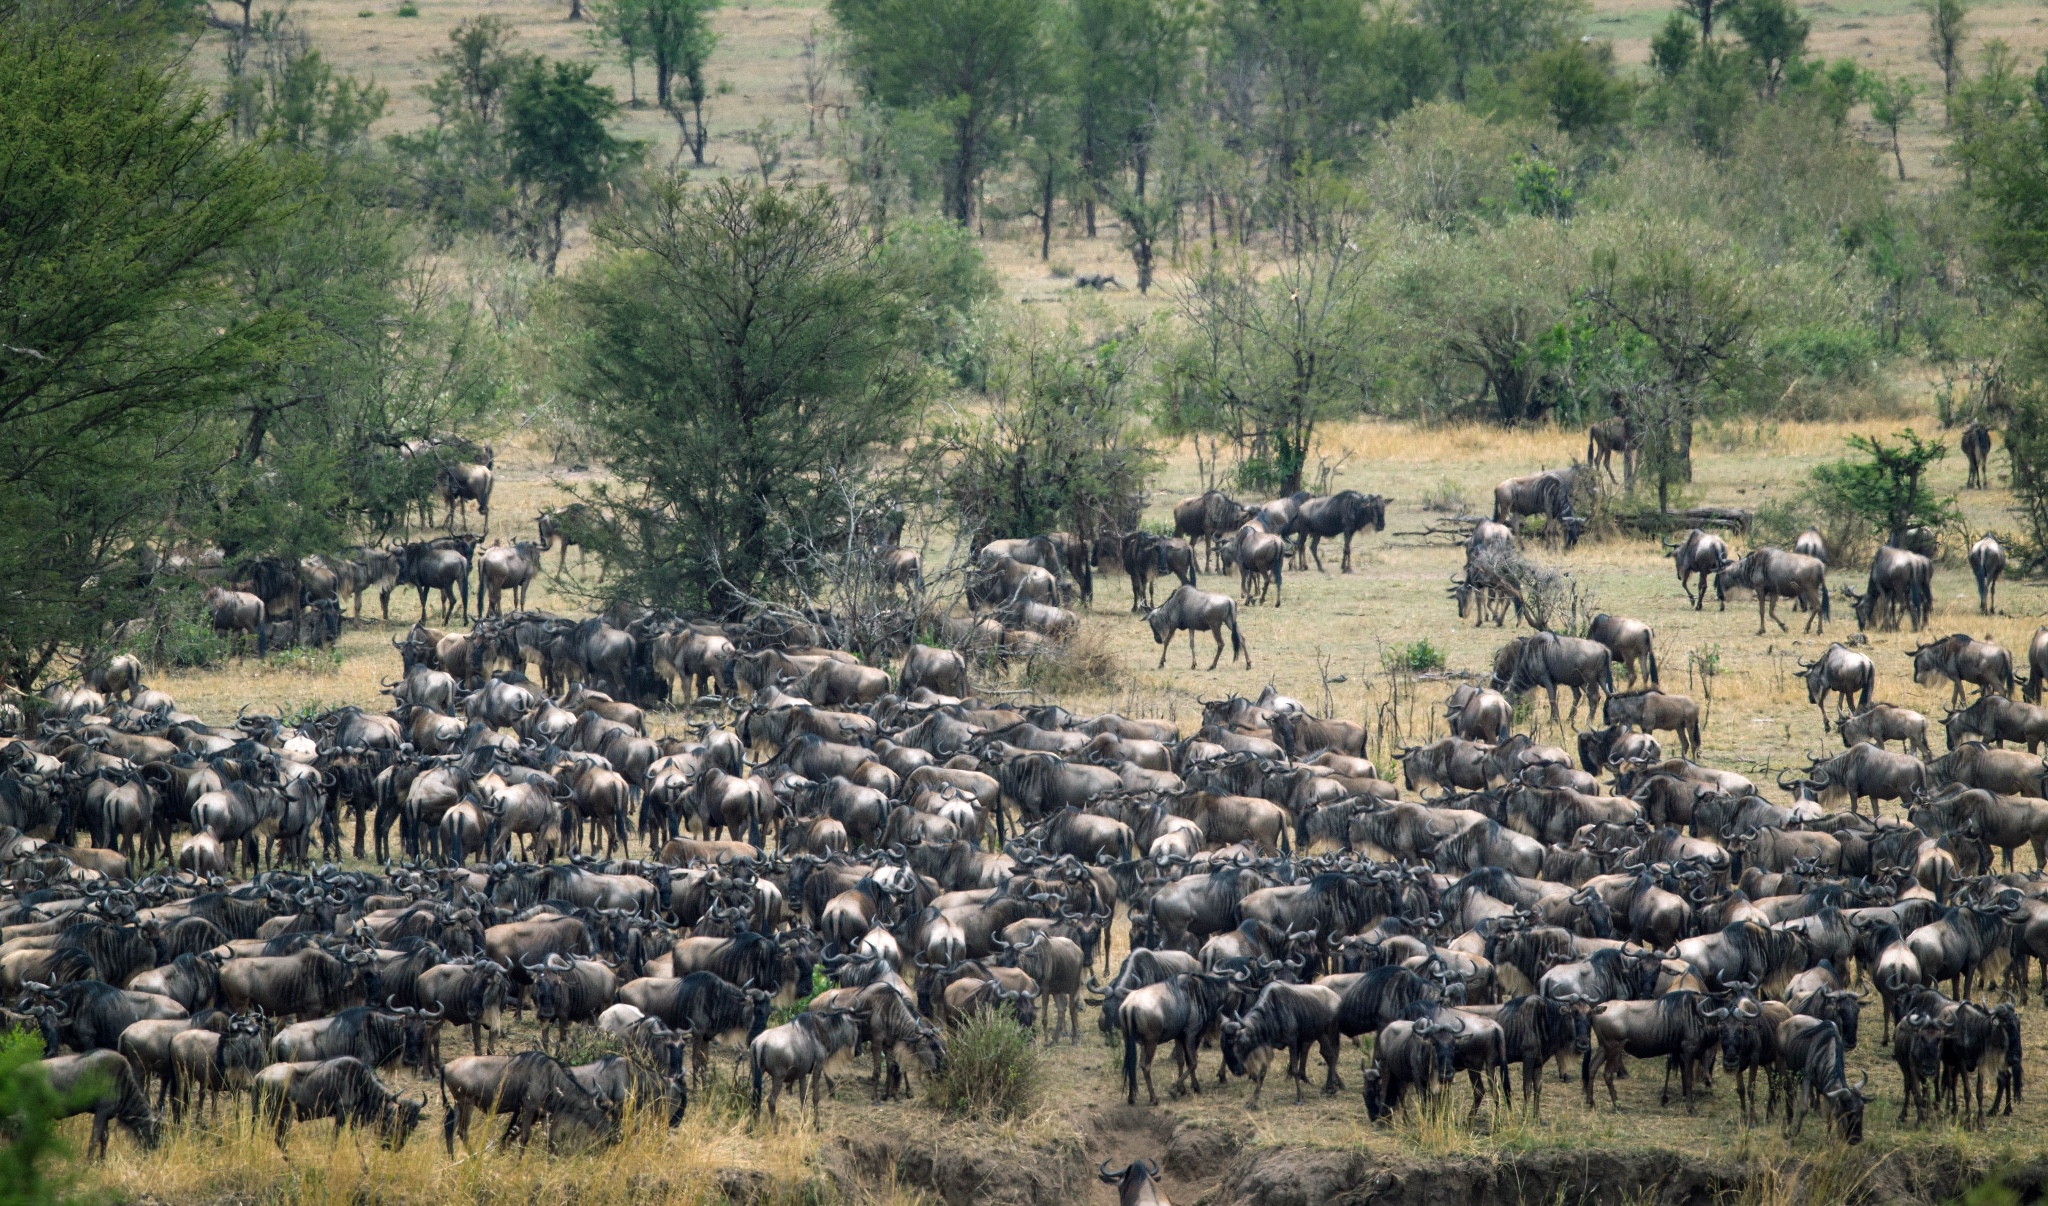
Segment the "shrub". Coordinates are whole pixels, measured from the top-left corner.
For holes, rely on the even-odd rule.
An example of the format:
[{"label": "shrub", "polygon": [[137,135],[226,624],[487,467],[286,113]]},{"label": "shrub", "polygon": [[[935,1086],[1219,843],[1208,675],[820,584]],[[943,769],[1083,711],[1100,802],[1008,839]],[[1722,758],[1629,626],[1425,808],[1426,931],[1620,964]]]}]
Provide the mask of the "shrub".
[{"label": "shrub", "polygon": [[1034,1038],[1009,1015],[991,1012],[977,1015],[949,1033],[944,1071],[927,1082],[933,1103],[949,1113],[983,1119],[998,1119],[1023,1116],[1035,1109],[1043,1093],[1043,1071]]},{"label": "shrub", "polygon": [[1023,683],[1051,695],[1113,690],[1122,678],[1124,665],[1103,638],[1099,629],[1084,626],[1072,639],[1039,652],[1030,658],[1022,676]]},{"label": "shrub", "polygon": [[1447,664],[1445,652],[1425,637],[1408,644],[1399,644],[1389,647],[1382,655],[1387,669],[1417,673],[1443,670]]},{"label": "shrub", "polygon": [[339,648],[333,645],[323,649],[299,646],[271,654],[267,664],[273,672],[315,675],[339,675],[344,659]]},{"label": "shrub", "polygon": [[1785,332],[1770,341],[1766,349],[1769,354],[1788,362],[1791,373],[1828,382],[1857,382],[1871,378],[1882,355],[1876,333],[1866,326],[1853,324],[1811,323]]},{"label": "shrub", "polygon": [[1426,511],[1461,515],[1470,510],[1470,504],[1460,484],[1445,476],[1434,486],[1426,489],[1422,499],[1422,508]]},{"label": "shrub", "polygon": [[197,584],[185,584],[159,594],[153,609],[125,626],[119,642],[122,648],[155,668],[208,668],[225,662],[230,650],[228,638],[214,630]]}]

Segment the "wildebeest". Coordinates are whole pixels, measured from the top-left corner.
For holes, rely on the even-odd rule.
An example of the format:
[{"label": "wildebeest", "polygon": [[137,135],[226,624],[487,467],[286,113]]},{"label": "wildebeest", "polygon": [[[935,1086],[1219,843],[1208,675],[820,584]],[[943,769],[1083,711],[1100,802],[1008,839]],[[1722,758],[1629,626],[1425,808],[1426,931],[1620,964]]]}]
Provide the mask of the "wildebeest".
[{"label": "wildebeest", "polygon": [[494,453],[490,446],[486,444],[477,463],[454,462],[442,465],[437,474],[438,484],[447,508],[446,528],[452,533],[458,508],[463,512],[465,528],[467,524],[466,512],[468,503],[475,502],[486,534],[489,528],[489,513],[493,482]]},{"label": "wildebeest", "polygon": [[1531,689],[1542,688],[1547,694],[1554,723],[1561,723],[1557,702],[1557,686],[1568,686],[1573,692],[1572,716],[1576,715],[1582,700],[1590,712],[1599,706],[1602,694],[1613,690],[1610,649],[1598,642],[1546,632],[1516,639],[1496,652],[1491,686],[1512,698]]},{"label": "wildebeest", "polygon": [[1175,633],[1185,630],[1189,633],[1188,642],[1191,654],[1191,670],[1196,668],[1194,633],[1204,631],[1211,632],[1217,647],[1210,669],[1215,670],[1224,649],[1223,633],[1228,629],[1233,663],[1241,653],[1249,670],[1251,665],[1249,650],[1237,625],[1237,604],[1226,596],[1202,591],[1192,586],[1182,585],[1165,602],[1145,616],[1156,641],[1162,648],[1159,669],[1164,667],[1167,650]]},{"label": "wildebeest", "polygon": [[1829,560],[1825,539],[1817,529],[1810,527],[1793,541],[1792,551],[1800,555],[1812,557],[1825,563]]},{"label": "wildebeest", "polygon": [[859,1041],[859,1025],[845,1009],[800,1013],[794,1020],[765,1031],[753,1039],[749,1048],[753,1112],[758,1115],[762,1107],[764,1080],[771,1084],[767,1097],[767,1110],[772,1119],[777,1113],[777,1104],[784,1089],[794,1084],[800,1102],[808,1095],[814,1121],[819,1115],[825,1077],[828,1069],[839,1056],[851,1057]]},{"label": "wildebeest", "polygon": [[537,516],[537,533],[542,553],[549,550],[559,541],[558,574],[565,571],[568,548],[574,544],[579,550],[579,570],[587,556],[588,545],[598,529],[596,515],[586,503],[577,502],[558,509],[545,509]]},{"label": "wildebeest", "polygon": [[540,568],[541,548],[532,542],[521,540],[508,547],[494,546],[484,552],[477,566],[479,577],[487,601],[486,614],[496,616],[501,615],[501,598],[506,589],[511,591],[515,609],[524,609],[527,590]]},{"label": "wildebeest", "polygon": [[1782,598],[1800,599],[1810,613],[1802,631],[1811,632],[1817,624],[1824,631],[1826,621],[1831,618],[1826,583],[1826,564],[1814,558],[1769,547],[1752,552],[1715,574],[1715,588],[1721,607],[1725,610],[1727,590],[1748,589],[1754,593],[1759,607],[1759,636],[1765,632],[1766,617],[1789,633],[1789,628],[1775,614],[1776,603]]},{"label": "wildebeest", "polygon": [[[1234,567],[1239,571],[1242,599],[1247,605],[1264,602],[1269,586],[1274,593],[1277,608],[1284,600],[1283,580],[1287,549],[1285,539],[1267,531],[1255,523],[1247,523],[1221,545],[1222,564],[1226,570]],[[1258,585],[1257,600],[1253,599],[1253,585]]]},{"label": "wildebeest", "polygon": [[1855,813],[1857,800],[1866,796],[1872,800],[1873,817],[1878,815],[1877,801],[1885,799],[1908,801],[1927,788],[1929,781],[1927,767],[1909,754],[1889,752],[1868,743],[1859,743],[1833,758],[1813,760],[1806,775],[1805,786],[1817,795],[1838,789],[1848,794],[1851,812]]},{"label": "wildebeest", "polygon": [[217,633],[230,633],[230,645],[237,657],[245,656],[244,634],[255,634],[259,659],[267,655],[268,639],[265,604],[262,599],[253,594],[214,587],[206,589],[203,600],[210,613],[211,628]]},{"label": "wildebeest", "polygon": [[1666,1057],[1667,1065],[1660,1105],[1668,1105],[1671,1066],[1677,1065],[1688,1115],[1694,1113],[1693,1084],[1696,1066],[1718,1037],[1702,993],[1676,990],[1649,1001],[1609,1001],[1591,1007],[1591,1030],[1599,1046],[1582,1064],[1582,1084],[1588,1108],[1593,1108],[1592,1067],[1600,1063],[1613,1108],[1620,1109],[1614,1082],[1623,1067],[1623,1055],[1639,1058]]},{"label": "wildebeest", "polygon": [[1699,757],[1701,736],[1698,705],[1687,696],[1666,694],[1654,687],[1610,694],[1604,702],[1602,723],[1628,725],[1642,732],[1669,731],[1677,735],[1680,757]]},{"label": "wildebeest", "polygon": [[529,1051],[516,1056],[463,1056],[447,1064],[440,1077],[444,1102],[443,1137],[448,1152],[452,1157],[457,1136],[467,1144],[469,1123],[476,1113],[511,1115],[504,1138],[516,1137],[523,1144],[530,1139],[533,1126],[543,1118],[551,1121],[550,1146],[555,1145],[564,1122],[587,1138],[611,1139],[617,1135],[617,1118],[573,1076],[563,1063],[541,1052]]},{"label": "wildebeest", "polygon": [[1217,541],[1242,526],[1254,514],[1252,509],[1236,502],[1220,491],[1212,489],[1201,495],[1181,500],[1173,509],[1174,521],[1174,536],[1203,540],[1205,544],[1204,568],[1213,568]]},{"label": "wildebeest", "polygon": [[1588,432],[1588,445],[1586,462],[1589,468],[1597,465],[1604,470],[1611,481],[1616,481],[1612,466],[1613,455],[1617,450],[1623,454],[1625,474],[1633,478],[1633,455],[1637,442],[1634,435],[1632,420],[1626,413],[1590,424]]},{"label": "wildebeest", "polygon": [[1897,740],[1924,759],[1932,757],[1926,734],[1928,722],[1926,717],[1915,711],[1882,702],[1868,705],[1863,709],[1841,720],[1836,727],[1845,747],[1851,747],[1860,742],[1868,742],[1882,749],[1887,741]]},{"label": "wildebeest", "polygon": [[1385,530],[1385,500],[1378,495],[1365,495],[1355,490],[1345,490],[1334,495],[1309,498],[1301,503],[1289,532],[1306,541],[1307,548],[1319,571],[1325,571],[1319,555],[1320,540],[1342,536],[1341,573],[1352,573],[1351,557],[1353,535],[1370,525],[1376,532]]},{"label": "wildebeest", "polygon": [[1578,533],[1572,506],[1572,495],[1578,483],[1578,467],[1566,467],[1507,479],[1497,485],[1494,492],[1494,522],[1512,523],[1525,516],[1542,515],[1546,520],[1546,531],[1553,524],[1563,524],[1567,549],[1575,544]]},{"label": "wildebeest", "polygon": [[1240,1069],[1250,1066],[1255,1085],[1249,1108],[1256,1107],[1262,1090],[1267,1062],[1265,1051],[1284,1049],[1288,1052],[1287,1077],[1296,1082],[1297,1104],[1308,1078],[1306,1061],[1310,1045],[1318,1046],[1327,1069],[1323,1092],[1332,1095],[1339,1087],[1337,1061],[1341,1039],[1337,1024],[1341,1001],[1339,995],[1327,986],[1269,983],[1241,1018],[1223,1021],[1225,1051],[1231,1063]]},{"label": "wildebeest", "polygon": [[1154,1161],[1134,1161],[1114,1173],[1110,1170],[1108,1161],[1103,1161],[1098,1171],[1100,1181],[1118,1187],[1118,1206],[1173,1206],[1159,1183],[1160,1168]]},{"label": "wildebeest", "polygon": [[1787,1111],[1787,1135],[1798,1135],[1811,1102],[1822,1103],[1831,1135],[1849,1144],[1861,1144],[1864,1109],[1869,1099],[1860,1091],[1868,1079],[1867,1071],[1855,1087],[1845,1081],[1845,1046],[1842,1035],[1832,1022],[1796,1016],[1780,1026],[1781,1064],[1798,1079],[1791,1091]]},{"label": "wildebeest", "polygon": [[1968,553],[1968,560],[1976,580],[1979,595],[1980,613],[1988,615],[1995,613],[1995,598],[1998,579],[2006,568],[2007,558],[2003,548],[1993,535],[1988,533],[1971,547]]},{"label": "wildebeest", "polygon": [[1952,684],[1952,707],[1963,703],[1963,685],[1967,682],[1977,687],[1981,696],[1994,692],[2010,697],[2016,684],[2011,654],[1998,645],[1957,633],[1917,648],[1908,656],[1912,659],[1915,683],[1929,687],[1944,678]]},{"label": "wildebeest", "polygon": [[413,586],[418,593],[420,612],[419,623],[424,624],[427,616],[427,596],[430,590],[439,590],[443,604],[443,624],[447,622],[455,607],[456,591],[460,593],[463,618],[466,622],[470,616],[469,593],[470,554],[474,547],[474,537],[467,537],[447,542],[413,542],[400,546],[395,553],[398,563],[398,584]]},{"label": "wildebeest", "polygon": [[2024,700],[2029,703],[2040,703],[2044,683],[2048,683],[2048,626],[2039,626],[2030,640],[2028,657],[2029,673],[2026,680]]},{"label": "wildebeest", "polygon": [[1960,445],[1968,463],[1966,488],[1988,489],[1988,470],[1992,444],[1990,428],[1980,419],[1970,421],[1961,435]]},{"label": "wildebeest", "polygon": [[1625,668],[1631,689],[1635,686],[1639,670],[1653,687],[1660,683],[1654,647],[1654,630],[1648,625],[1636,620],[1600,613],[1593,618],[1587,629],[1586,638],[1608,647],[1615,661]]},{"label": "wildebeest", "polygon": [[1232,990],[1231,980],[1224,976],[1196,973],[1173,976],[1170,980],[1136,989],[1125,997],[1118,1009],[1118,1026],[1124,1036],[1123,1077],[1128,1104],[1135,1105],[1139,1077],[1142,1072],[1150,1105],[1159,1104],[1151,1075],[1151,1062],[1159,1044],[1173,1043],[1176,1072],[1175,1090],[1185,1085],[1199,1095],[1200,1089],[1196,1063],[1202,1043],[1220,1028]]},{"label": "wildebeest", "polygon": [[1867,628],[1874,620],[1882,630],[1897,630],[1900,612],[1908,616],[1913,631],[1919,631],[1927,621],[1932,604],[1931,582],[1932,560],[1906,549],[1887,544],[1879,548],[1873,556],[1864,594],[1859,596],[1844,586],[1844,593],[1852,600],[1859,628]]},{"label": "wildebeest", "polygon": [[[1810,661],[1798,660],[1798,672],[1805,678],[1810,702],[1818,708],[1822,715],[1824,732],[1830,728],[1826,704],[1828,694],[1835,694],[1837,719],[1850,706],[1860,712],[1870,709],[1876,669],[1870,658],[1835,641],[1819,658]],[[1861,695],[1852,705],[1850,697]]]},{"label": "wildebeest", "polygon": [[[116,1051],[102,1049],[76,1055],[45,1058],[40,1064],[57,1101],[65,1103],[68,1114],[91,1113],[94,1118],[88,1148],[89,1158],[104,1159],[110,1121],[119,1121],[144,1148],[155,1148],[158,1138],[158,1123],[128,1061]],[[81,1096],[80,1091],[89,1085],[98,1087],[93,1095]]]},{"label": "wildebeest", "polygon": [[[1695,527],[1689,531],[1681,543],[1672,544],[1667,541],[1668,554],[1674,561],[1678,577],[1690,603],[1698,610],[1703,607],[1710,576],[1727,567],[1730,561],[1726,544],[1720,537]],[[1695,573],[1699,576],[1700,585],[1696,596],[1689,581]]]}]

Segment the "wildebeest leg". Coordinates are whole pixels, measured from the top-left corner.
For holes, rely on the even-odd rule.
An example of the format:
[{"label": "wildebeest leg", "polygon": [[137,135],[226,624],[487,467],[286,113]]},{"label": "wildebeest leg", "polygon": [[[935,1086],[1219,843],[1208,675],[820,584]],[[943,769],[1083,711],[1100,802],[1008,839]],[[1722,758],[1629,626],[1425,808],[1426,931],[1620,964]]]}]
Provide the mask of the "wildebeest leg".
[{"label": "wildebeest leg", "polygon": [[[1158,664],[1157,669],[1163,669],[1168,651],[1174,634],[1170,631],[1162,645],[1162,650]],[[1192,637],[1190,637],[1190,643],[1192,643]]]},{"label": "wildebeest leg", "polygon": [[[1554,724],[1563,724],[1559,712],[1556,686],[1553,682],[1545,687],[1548,698],[1551,713]],[[1576,711],[1576,702],[1575,700],[1574,715]]]},{"label": "wildebeest leg", "polygon": [[[1216,645],[1215,654],[1212,658],[1211,671],[1215,670],[1220,660],[1221,655],[1224,650],[1224,641],[1222,628],[1219,626],[1211,629]],[[1192,632],[1191,630],[1189,641],[1192,653],[1193,647]],[[1191,660],[1191,669],[1195,668],[1194,660]]]}]

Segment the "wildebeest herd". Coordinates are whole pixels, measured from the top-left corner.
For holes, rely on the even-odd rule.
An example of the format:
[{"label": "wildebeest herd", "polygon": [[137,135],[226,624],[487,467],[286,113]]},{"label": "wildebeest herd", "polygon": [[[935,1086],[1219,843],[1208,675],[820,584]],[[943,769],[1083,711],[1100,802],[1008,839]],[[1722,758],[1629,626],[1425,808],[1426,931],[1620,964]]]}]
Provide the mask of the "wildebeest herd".
[{"label": "wildebeest herd", "polygon": [[[39,1030],[56,1083],[96,1082],[94,1149],[116,1121],[147,1145],[172,1117],[244,1098],[270,1127],[322,1117],[402,1145],[431,1100],[388,1087],[393,1064],[436,1080],[449,1152],[479,1114],[505,1116],[505,1138],[605,1142],[634,1107],[679,1121],[725,1047],[745,1063],[755,1110],[774,1116],[791,1090],[816,1113],[859,1059],[879,1101],[945,1069],[950,1028],[985,1011],[1010,1014],[1049,1041],[1080,1042],[1084,1002],[1120,1055],[1125,1099],[1156,1104],[1155,1053],[1170,1050],[1176,1091],[1202,1092],[1202,1052],[1217,1051],[1219,1080],[1250,1078],[1255,1106],[1276,1063],[1300,1100],[1319,1054],[1323,1092],[1358,1091],[1371,1120],[1446,1094],[1464,1070],[1477,1108],[1489,1094],[1540,1112],[1545,1064],[1575,1062],[1586,1108],[1636,1060],[1661,1059],[1687,1110],[1720,1066],[1747,1122],[1819,1112],[1831,1133],[1858,1142],[1869,1091],[1849,1070],[1870,1000],[1902,1080],[1900,1122],[2010,1114],[2025,1085],[2019,1019],[2035,957],[2048,992],[2048,880],[2013,869],[2016,848],[2048,849],[2046,628],[2019,671],[2003,649],[1959,634],[1914,651],[1915,680],[1975,686],[1977,700],[1945,717],[1946,753],[1932,756],[1925,716],[1876,699],[1872,659],[1839,642],[1799,670],[1843,752],[1766,784],[1700,763],[1700,710],[1660,687],[1653,630],[1626,617],[1597,616],[1584,639],[1540,631],[1506,641],[1490,669],[1445,697],[1446,737],[1369,760],[1366,729],[1276,693],[1204,701],[1200,725],[976,698],[960,653],[915,645],[884,669],[832,647],[830,617],[717,626],[648,615],[570,620],[495,604],[532,575],[488,578],[494,613],[465,634],[415,627],[399,640],[391,708],[204,723],[118,658],[0,719],[0,995],[6,1022]],[[1252,592],[1329,539],[1384,527],[1384,501],[1355,493],[1244,508],[1214,491],[1176,510],[1177,534],[995,542],[975,567],[998,633],[1044,609],[1032,632],[1055,640],[1102,563],[1128,570],[1139,610],[1159,575],[1181,582],[1147,617],[1156,641],[1205,630],[1250,661],[1231,599],[1197,589],[1198,540]],[[1720,539],[1696,530],[1671,550],[1690,603],[1751,589],[1764,622],[1779,597],[1828,620],[1824,548],[1729,557]],[[1928,559],[1888,548],[1853,601],[1859,622],[1924,624]],[[1588,717],[1570,752],[1515,728],[1515,698],[1565,686]],[[679,738],[649,732],[649,697],[710,702]],[[1101,1170],[1130,1200],[1163,1202],[1156,1164]],[[1577,535],[1568,486],[1536,484],[1522,502]],[[612,1036],[625,1054],[577,1065],[560,1058],[585,1028]],[[499,1052],[526,1010],[541,1028],[534,1050]],[[1355,1087],[1339,1071],[1345,1038],[1370,1044]],[[421,543],[389,577],[425,592]],[[443,1060],[447,1028],[467,1029],[472,1052]],[[1468,557],[1514,533],[1478,523]],[[1501,521],[1522,506],[1506,482]],[[908,584],[915,555],[889,563]]]}]

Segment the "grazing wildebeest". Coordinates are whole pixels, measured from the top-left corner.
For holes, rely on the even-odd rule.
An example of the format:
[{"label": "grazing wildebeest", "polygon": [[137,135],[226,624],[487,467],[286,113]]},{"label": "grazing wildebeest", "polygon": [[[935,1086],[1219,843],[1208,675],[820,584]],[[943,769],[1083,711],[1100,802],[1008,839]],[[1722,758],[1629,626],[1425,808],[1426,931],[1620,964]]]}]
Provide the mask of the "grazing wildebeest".
[{"label": "grazing wildebeest", "polygon": [[[1720,537],[1695,527],[1689,531],[1682,542],[1674,543],[1667,541],[1667,553],[1674,561],[1678,577],[1690,603],[1698,610],[1702,609],[1709,582],[1709,576],[1725,568],[1730,562],[1726,543]],[[1700,577],[1700,587],[1696,596],[1689,582],[1694,573]]]},{"label": "grazing wildebeest", "polygon": [[1216,651],[1210,670],[1216,669],[1224,648],[1223,632],[1229,630],[1233,663],[1241,653],[1248,670],[1251,665],[1249,650],[1238,627],[1235,602],[1223,595],[1202,591],[1192,586],[1182,585],[1164,603],[1147,614],[1146,620],[1162,650],[1159,667],[1164,668],[1166,655],[1174,634],[1184,630],[1189,633],[1188,642],[1191,654],[1191,670],[1196,668],[1194,633],[1208,630],[1216,640]]},{"label": "grazing wildebeest", "polygon": [[1981,697],[1994,692],[2010,698],[2016,683],[2011,654],[1998,645],[1957,633],[1917,648],[1910,654],[1914,670],[1914,681],[1921,686],[1931,686],[1944,679],[1952,684],[1952,706],[1961,706],[1964,698],[1963,685],[1967,682],[1977,687]]},{"label": "grazing wildebeest", "polygon": [[1842,720],[1836,727],[1846,749],[1860,742],[1869,742],[1883,749],[1887,741],[1897,739],[1923,759],[1932,757],[1926,734],[1928,721],[1925,716],[1917,712],[1885,703],[1872,704]]},{"label": "grazing wildebeest", "polygon": [[556,1058],[534,1050],[515,1056],[463,1056],[447,1064],[440,1077],[444,1100],[443,1138],[450,1156],[458,1135],[467,1145],[469,1123],[476,1113],[511,1114],[504,1139],[516,1137],[522,1145],[530,1139],[533,1125],[544,1117],[551,1121],[550,1144],[551,1148],[563,1123],[584,1134],[608,1140],[617,1137],[617,1118]]},{"label": "grazing wildebeest", "polygon": [[1191,543],[1199,538],[1205,542],[1204,569],[1213,569],[1216,541],[1239,527],[1254,514],[1252,509],[1236,502],[1220,491],[1211,489],[1201,495],[1181,500],[1174,508],[1174,537],[1186,537]]},{"label": "grazing wildebeest", "polygon": [[1309,554],[1314,558],[1319,572],[1326,572],[1320,560],[1319,547],[1321,539],[1343,537],[1341,573],[1352,573],[1351,555],[1353,535],[1370,525],[1376,532],[1385,530],[1385,500],[1378,495],[1365,495],[1355,490],[1346,490],[1334,495],[1311,498],[1301,503],[1290,532],[1306,540]]},{"label": "grazing wildebeest", "polygon": [[509,547],[495,546],[485,552],[477,567],[487,601],[486,615],[500,616],[502,593],[508,589],[512,592],[515,609],[524,609],[527,590],[539,570],[541,559],[541,548],[532,542],[521,540]]},{"label": "grazing wildebeest", "polygon": [[1968,559],[1977,583],[1980,605],[1980,613],[1988,615],[1995,611],[1995,598],[1998,580],[2006,567],[2007,557],[2002,547],[1992,534],[1988,533],[1969,549]]},{"label": "grazing wildebeest", "polygon": [[[40,1062],[56,1101],[67,1104],[68,1115],[91,1112],[94,1121],[88,1147],[89,1158],[105,1159],[110,1121],[118,1121],[146,1148],[155,1148],[158,1138],[158,1124],[129,1062],[116,1051],[103,1049],[76,1055],[47,1058]],[[97,1092],[89,1096],[76,1095],[88,1085],[97,1086]]]},{"label": "grazing wildebeest", "polygon": [[1626,415],[1619,415],[1589,425],[1587,467],[1597,466],[1604,469],[1611,482],[1616,480],[1612,466],[1612,455],[1618,450],[1623,456],[1625,473],[1633,477],[1633,454],[1636,445],[1631,418]]},{"label": "grazing wildebeest", "polygon": [[265,603],[255,594],[228,590],[215,586],[205,590],[203,600],[210,612],[212,629],[217,633],[230,633],[230,644],[237,658],[245,656],[244,634],[255,634],[260,659],[267,655],[268,641]]},{"label": "grazing wildebeest", "polygon": [[1826,622],[1831,616],[1825,579],[1826,564],[1816,559],[1768,547],[1754,552],[1715,574],[1715,589],[1721,608],[1725,611],[1726,591],[1733,589],[1749,589],[1754,593],[1759,609],[1759,635],[1764,634],[1767,609],[1769,621],[1778,623],[1782,632],[1790,629],[1774,613],[1779,598],[1794,598],[1803,601],[1810,613],[1803,631],[1812,631],[1817,623],[1824,632]]},{"label": "grazing wildebeest", "polygon": [[1602,695],[1613,691],[1610,648],[1594,641],[1543,632],[1534,636],[1517,638],[1496,653],[1491,686],[1512,698],[1537,687],[1547,693],[1554,723],[1561,723],[1557,703],[1557,686],[1568,686],[1574,695],[1571,714],[1575,717],[1582,700],[1590,713],[1599,706]]},{"label": "grazing wildebeest", "polygon": [[1988,426],[1980,420],[1972,420],[1963,431],[1960,442],[1968,464],[1966,488],[1988,489],[1988,469],[1991,450],[1991,435]]},{"label": "grazing wildebeest", "polygon": [[1835,1023],[1813,1018],[1795,1016],[1780,1026],[1781,1066],[1798,1076],[1798,1084],[1790,1090],[1787,1111],[1787,1135],[1798,1135],[1811,1102],[1822,1103],[1831,1135],[1851,1145],[1861,1144],[1864,1109],[1869,1099],[1860,1091],[1869,1078],[1866,1071],[1856,1086],[1848,1085],[1844,1076],[1845,1042]]},{"label": "grazing wildebeest", "polygon": [[476,502],[484,532],[488,535],[490,502],[493,484],[494,452],[487,444],[478,463],[457,462],[443,465],[437,474],[439,487],[447,507],[446,528],[452,533],[458,508],[462,510],[465,529],[467,525],[467,504],[472,501]]},{"label": "grazing wildebeest", "polygon": [[1608,647],[1615,661],[1624,667],[1631,689],[1635,686],[1639,670],[1652,686],[1660,683],[1654,647],[1654,629],[1640,621],[1601,613],[1592,618],[1586,633],[1587,638]]},{"label": "grazing wildebeest", "polygon": [[[1806,681],[1810,701],[1821,711],[1824,732],[1829,730],[1830,722],[1825,704],[1829,694],[1836,694],[1836,714],[1839,719],[1846,709],[1853,706],[1859,713],[1870,709],[1876,669],[1870,658],[1835,641],[1819,658],[1812,661],[1798,660],[1798,672]],[[1924,718],[1922,718],[1922,739],[1924,744]],[[1851,696],[1861,696],[1852,705]]]},{"label": "grazing wildebeest", "polygon": [[[1242,599],[1248,605],[1264,602],[1269,587],[1274,591],[1276,608],[1284,599],[1282,582],[1287,552],[1285,539],[1249,522],[1221,545],[1222,564],[1226,570],[1235,567],[1240,574]],[[1255,583],[1259,586],[1257,600],[1253,599],[1252,589]]]},{"label": "grazing wildebeest", "polygon": [[1931,584],[1932,560],[1917,553],[1887,544],[1879,548],[1874,555],[1867,580],[1866,592],[1859,596],[1845,586],[1843,593],[1852,600],[1859,628],[1867,628],[1874,619],[1884,631],[1896,631],[1901,611],[1909,617],[1913,631],[1919,631],[1926,623],[1932,604]]},{"label": "grazing wildebeest", "polygon": [[1666,694],[1653,687],[1626,692],[1610,694],[1605,701],[1602,714],[1605,725],[1626,724],[1642,732],[1669,731],[1677,735],[1680,757],[1698,757],[1701,739],[1698,705],[1687,696]]}]

